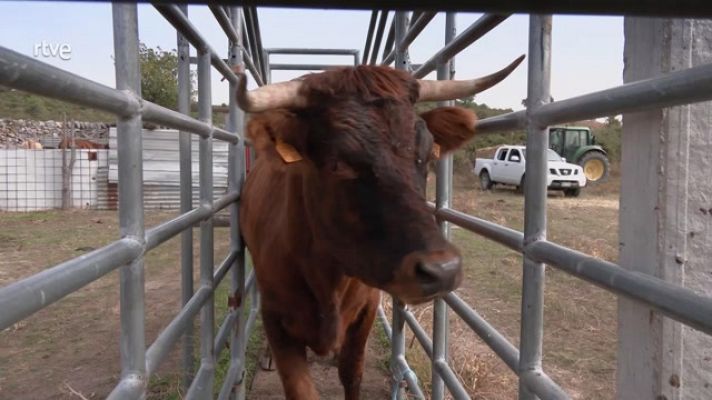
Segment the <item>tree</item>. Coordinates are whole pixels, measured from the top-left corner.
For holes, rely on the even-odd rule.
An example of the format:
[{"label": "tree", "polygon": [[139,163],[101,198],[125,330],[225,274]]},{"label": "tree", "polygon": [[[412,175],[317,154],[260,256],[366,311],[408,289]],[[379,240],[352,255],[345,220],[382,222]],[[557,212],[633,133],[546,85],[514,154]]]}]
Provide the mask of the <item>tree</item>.
[{"label": "tree", "polygon": [[141,72],[141,92],[144,99],[168,108],[173,109],[177,109],[178,90],[177,86],[178,60],[176,50],[168,51],[162,50],[159,46],[155,49],[147,47],[145,44],[141,43],[139,49],[139,57]]}]

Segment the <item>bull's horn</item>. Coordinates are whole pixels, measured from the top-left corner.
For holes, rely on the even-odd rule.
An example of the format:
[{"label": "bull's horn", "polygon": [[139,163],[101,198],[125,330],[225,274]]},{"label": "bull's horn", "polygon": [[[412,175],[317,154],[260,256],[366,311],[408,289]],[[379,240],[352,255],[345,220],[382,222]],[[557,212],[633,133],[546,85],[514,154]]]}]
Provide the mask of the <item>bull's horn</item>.
[{"label": "bull's horn", "polygon": [[489,75],[480,78],[469,80],[444,80],[440,81],[426,80],[419,80],[420,88],[418,102],[429,101],[443,101],[464,98],[483,91],[497,84],[508,76],[522,61],[526,55],[521,55],[509,65],[501,70]]},{"label": "bull's horn", "polygon": [[236,92],[237,102],[241,109],[247,112],[255,113],[280,108],[302,108],[306,106],[306,100],[303,95],[298,94],[302,83],[301,81],[289,81],[266,85],[251,91],[247,91],[247,80],[244,73],[238,72],[237,74],[240,79],[238,83]]}]

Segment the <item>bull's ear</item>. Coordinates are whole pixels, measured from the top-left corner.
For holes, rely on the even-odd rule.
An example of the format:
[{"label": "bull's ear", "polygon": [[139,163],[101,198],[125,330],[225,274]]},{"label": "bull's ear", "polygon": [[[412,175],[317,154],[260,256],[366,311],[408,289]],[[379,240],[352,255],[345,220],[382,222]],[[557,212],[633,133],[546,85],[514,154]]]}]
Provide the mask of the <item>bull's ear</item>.
[{"label": "bull's ear", "polygon": [[436,157],[442,154],[448,153],[460,147],[474,136],[475,132],[474,129],[477,118],[474,112],[468,109],[457,107],[440,107],[419,115],[426,123],[430,132],[433,136],[435,144],[439,146],[439,153]]},{"label": "bull's ear", "polygon": [[284,109],[253,114],[247,125],[247,136],[257,151],[258,156],[262,154],[268,154],[279,157],[286,163],[290,163],[300,161],[306,157],[307,126],[300,118],[290,111]]}]

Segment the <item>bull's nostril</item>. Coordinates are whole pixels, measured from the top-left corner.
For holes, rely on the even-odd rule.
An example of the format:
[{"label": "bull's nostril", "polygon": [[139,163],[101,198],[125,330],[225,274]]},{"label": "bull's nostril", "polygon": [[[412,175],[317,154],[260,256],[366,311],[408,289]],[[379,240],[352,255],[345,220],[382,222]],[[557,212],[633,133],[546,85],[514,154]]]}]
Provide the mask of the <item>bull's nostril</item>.
[{"label": "bull's nostril", "polygon": [[431,284],[439,279],[438,275],[436,271],[432,266],[427,264],[423,262],[418,262],[415,266],[415,276],[418,282],[422,284]]}]

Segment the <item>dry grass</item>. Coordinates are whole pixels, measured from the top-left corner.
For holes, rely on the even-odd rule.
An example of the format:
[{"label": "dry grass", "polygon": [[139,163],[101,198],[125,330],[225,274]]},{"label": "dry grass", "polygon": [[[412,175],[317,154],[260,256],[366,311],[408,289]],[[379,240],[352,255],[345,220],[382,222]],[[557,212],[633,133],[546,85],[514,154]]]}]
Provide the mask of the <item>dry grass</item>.
[{"label": "dry grass", "polygon": [[[120,371],[119,342],[119,298],[118,271],[114,271],[0,333],[0,399],[77,399],[77,392],[88,399],[104,398],[118,381]],[[118,237],[117,212],[103,211],[50,211],[27,213],[0,213],[3,239],[0,248],[0,287],[21,278],[32,275],[53,265],[109,243]],[[145,259],[146,344],[150,344],[180,309],[179,249],[180,240],[176,237],[150,252]],[[150,381],[149,399],[178,399],[180,382],[179,361],[180,351],[176,348]],[[220,262],[228,251],[227,229],[216,229],[214,261]],[[148,212],[146,216],[146,226],[153,226],[174,216],[166,212]],[[221,288],[216,295],[217,312],[216,321],[221,322],[220,314],[225,310],[227,291]],[[196,277],[199,255],[197,229],[194,233]]]},{"label": "dry grass", "polygon": [[[615,385],[616,303],[614,296],[565,273],[549,267],[547,271],[545,294],[544,368],[575,399],[600,400],[613,398]],[[466,279],[457,293],[516,346],[519,342],[522,263],[521,255],[455,226],[452,230],[452,241],[462,250]],[[550,240],[609,261],[616,261],[618,252],[618,200],[619,176],[615,169],[609,182],[586,189],[578,199],[568,199],[557,193],[550,194],[548,205],[548,236]],[[473,399],[500,400],[516,398],[517,378],[501,360],[456,316],[450,311],[449,361]],[[510,189],[500,189],[490,192],[481,192],[474,177],[464,172],[455,175],[453,208],[522,231],[524,198]],[[420,378],[426,391],[430,390],[430,361],[409,332],[408,360]],[[430,306],[411,309],[427,331],[432,333],[432,310]]]}]

